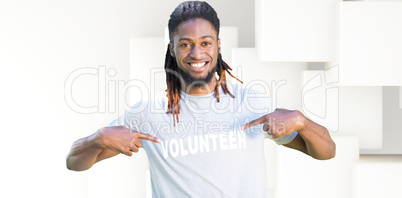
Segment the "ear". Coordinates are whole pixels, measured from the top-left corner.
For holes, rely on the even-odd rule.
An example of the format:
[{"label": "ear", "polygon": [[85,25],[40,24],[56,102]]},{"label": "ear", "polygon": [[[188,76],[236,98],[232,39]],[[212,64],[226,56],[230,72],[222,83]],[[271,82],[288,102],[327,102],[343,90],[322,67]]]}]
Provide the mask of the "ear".
[{"label": "ear", "polygon": [[218,53],[221,53],[221,41],[219,37],[218,40]]},{"label": "ear", "polygon": [[169,47],[171,56],[174,57],[175,57],[174,50],[173,51],[174,47],[173,49],[173,44],[171,43],[169,43]]}]

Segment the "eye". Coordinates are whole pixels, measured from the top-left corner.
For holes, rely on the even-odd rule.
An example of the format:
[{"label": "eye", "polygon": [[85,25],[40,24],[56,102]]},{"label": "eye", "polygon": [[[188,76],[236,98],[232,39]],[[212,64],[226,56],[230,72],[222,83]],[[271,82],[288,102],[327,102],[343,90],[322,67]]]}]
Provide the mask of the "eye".
[{"label": "eye", "polygon": [[211,44],[210,42],[205,42],[207,41],[203,42],[202,43],[203,46],[207,46]]},{"label": "eye", "polygon": [[185,48],[185,47],[189,47],[190,45],[186,43],[182,43],[181,45],[180,43],[180,47]]}]

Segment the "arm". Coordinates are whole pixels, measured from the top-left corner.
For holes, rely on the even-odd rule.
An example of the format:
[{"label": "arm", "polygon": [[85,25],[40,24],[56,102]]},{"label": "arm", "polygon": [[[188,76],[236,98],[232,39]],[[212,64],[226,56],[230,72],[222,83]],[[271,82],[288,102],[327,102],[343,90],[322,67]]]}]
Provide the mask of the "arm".
[{"label": "arm", "polygon": [[332,159],[335,155],[335,150],[336,146],[329,134],[328,130],[324,127],[315,123],[304,116],[301,112],[297,111],[292,111],[284,109],[276,109],[275,111],[269,114],[263,116],[244,125],[242,129],[246,129],[255,125],[260,124],[264,124],[263,129],[275,138],[286,136],[295,131],[299,133],[290,143],[283,145],[303,152],[317,159]]},{"label": "arm", "polygon": [[106,127],[99,130],[95,133],[87,137],[80,139],[73,143],[71,150],[67,157],[66,162],[67,168],[70,170],[81,171],[86,170],[93,166],[96,163],[100,161],[114,156],[120,153],[122,153],[128,156],[132,156],[132,152],[138,152],[143,143],[139,140],[141,139],[149,140],[158,143],[161,141],[158,138],[145,134],[135,131],[129,129],[121,126],[115,127]]},{"label": "arm", "polygon": [[67,157],[66,164],[68,169],[78,171],[86,170],[93,166],[97,162],[107,158],[112,157],[118,154],[118,152],[115,152],[108,149],[102,148],[99,142],[100,142],[99,133],[97,132],[89,136],[78,140],[74,142],[70,151]]},{"label": "arm", "polygon": [[289,143],[284,145],[284,146],[298,150],[303,152],[317,159],[323,160],[330,159],[335,157],[336,150],[336,146],[329,134],[328,130],[324,127],[310,120],[306,117],[300,112],[296,111],[301,122],[299,122],[300,126],[297,127],[298,134],[293,141]]}]

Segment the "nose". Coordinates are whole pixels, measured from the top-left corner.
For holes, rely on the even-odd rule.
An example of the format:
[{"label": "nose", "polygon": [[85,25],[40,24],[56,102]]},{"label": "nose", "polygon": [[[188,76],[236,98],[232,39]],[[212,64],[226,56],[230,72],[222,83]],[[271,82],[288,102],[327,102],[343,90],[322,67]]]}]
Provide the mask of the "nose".
[{"label": "nose", "polygon": [[201,46],[196,45],[191,49],[190,56],[190,57],[197,60],[202,58],[203,51],[202,50],[200,47]]}]

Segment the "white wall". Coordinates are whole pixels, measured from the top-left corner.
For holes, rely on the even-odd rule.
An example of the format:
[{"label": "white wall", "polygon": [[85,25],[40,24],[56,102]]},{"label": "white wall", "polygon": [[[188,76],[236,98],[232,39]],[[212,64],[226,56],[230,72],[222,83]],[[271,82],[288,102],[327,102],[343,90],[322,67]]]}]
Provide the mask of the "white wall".
[{"label": "white wall", "polygon": [[[41,0],[37,1],[21,0],[0,2],[0,60],[1,76],[0,80],[1,92],[0,106],[2,121],[2,143],[0,147],[2,155],[1,172],[1,182],[3,186],[0,193],[0,197],[87,197],[88,190],[87,179],[88,172],[78,173],[66,170],[65,158],[74,140],[89,135],[115,118],[117,113],[108,112],[105,104],[99,106],[99,111],[105,108],[104,113],[84,114],[76,112],[67,105],[64,98],[65,83],[71,73],[80,68],[91,68],[77,72],[96,72],[100,65],[115,69],[117,73],[114,78],[106,76],[110,79],[128,80],[129,58],[129,30],[128,1],[61,1]],[[94,75],[88,74],[77,77],[73,84],[73,98],[79,105],[88,106],[98,105],[98,94],[98,75]]]},{"label": "white wall", "polygon": [[353,2],[346,2],[342,3],[341,14],[341,43],[340,84],[344,85],[367,86],[400,86],[402,83],[401,73],[402,59],[400,55],[402,52],[402,30],[398,24],[402,24],[402,15],[400,11],[402,8],[402,1],[387,1],[363,2],[355,1]]},{"label": "white wall", "polygon": [[[3,158],[1,165],[1,181],[3,185],[0,197],[86,197],[111,195],[115,191],[131,185],[128,181],[132,175],[140,175],[134,171],[123,172],[136,165],[144,169],[144,164],[137,164],[144,156],[139,155],[134,159],[123,156],[97,164],[91,170],[84,172],[76,172],[68,171],[65,166],[65,158],[74,140],[89,135],[115,118],[126,107],[124,89],[117,87],[117,81],[128,82],[130,72],[130,40],[145,37],[163,37],[169,14],[180,1],[146,0],[100,1],[90,0],[82,1],[16,0],[0,2],[0,84],[2,92],[0,99],[0,106],[2,118],[2,143],[0,147]],[[254,15],[254,1],[244,1],[214,0],[209,2],[217,9],[223,26],[238,26],[239,47],[254,47]],[[361,153],[401,154],[399,122],[402,118],[401,109],[401,91],[396,87],[383,87],[383,149],[361,150]],[[278,63],[249,60],[239,55],[238,61],[245,64],[256,63],[265,69],[283,66],[288,70],[294,64],[298,74],[292,73],[283,75],[294,76],[301,81],[301,75],[307,63]],[[361,179],[367,179],[368,174],[388,167],[395,168],[395,166],[380,166],[375,164],[361,166],[364,174],[357,175]],[[302,98],[296,95],[297,101],[291,100],[284,95],[283,106],[299,108]],[[114,183],[107,193],[101,193],[107,184],[98,182],[105,178]],[[273,176],[269,182],[274,182],[278,179],[274,172],[281,167],[270,162],[271,167],[276,167],[268,173]],[[392,177],[377,177],[379,182],[393,184]],[[284,154],[268,158],[282,160],[290,157],[285,150]],[[362,196],[365,192],[372,183],[366,183],[358,189]],[[277,183],[269,183],[270,189],[284,189]],[[129,190],[117,192],[120,197],[130,196]],[[346,175],[339,175],[340,183]],[[234,64],[234,75],[239,74]],[[250,53],[249,57],[255,57],[256,53]],[[342,151],[347,150],[347,146],[342,146]],[[142,171],[140,179],[146,175]],[[384,184],[380,189],[387,189]],[[385,164],[387,159],[381,159]],[[147,192],[141,191],[141,196]],[[240,52],[245,49],[236,49]],[[86,111],[95,113],[82,113]]]},{"label": "white wall", "polygon": [[336,29],[336,15],[340,0],[306,0],[302,1],[294,0],[256,0],[256,29],[257,27],[256,45],[259,51],[259,59],[262,61],[278,61],[285,62],[290,61],[294,62],[296,61],[313,62],[317,61],[326,62],[334,60]]},{"label": "white wall", "polygon": [[356,197],[367,198],[387,197],[388,198],[397,198],[401,197],[401,192],[400,185],[402,181],[402,169],[400,168],[402,165],[402,158],[398,155],[367,155],[361,156],[357,166],[357,184],[359,184]]},{"label": "white wall", "polygon": [[402,115],[402,109],[398,107],[399,87],[383,87],[383,130],[383,143],[381,149],[367,149],[361,150],[362,154],[402,154],[402,149],[401,145],[400,140],[402,140],[402,130],[399,126],[401,121]]},{"label": "white wall", "polygon": [[[132,20],[131,32],[130,36],[133,38],[144,37],[164,37],[164,28],[167,24],[171,13],[177,5],[184,1],[182,0],[136,0],[131,2],[130,11],[130,20]],[[234,0],[206,0],[216,11],[221,22],[221,26],[234,26],[238,27],[239,41],[239,47],[254,47],[254,35],[255,31],[254,24],[254,1]]]},{"label": "white wall", "polygon": [[402,109],[402,86],[400,86],[399,89],[399,108]]}]

